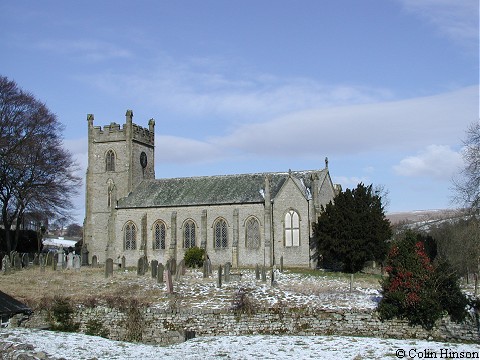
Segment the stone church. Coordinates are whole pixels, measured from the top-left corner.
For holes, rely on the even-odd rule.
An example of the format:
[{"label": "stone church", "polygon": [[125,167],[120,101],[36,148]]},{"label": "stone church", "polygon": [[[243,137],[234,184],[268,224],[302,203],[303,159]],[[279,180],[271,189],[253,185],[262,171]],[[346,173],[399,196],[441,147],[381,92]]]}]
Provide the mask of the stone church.
[{"label": "stone church", "polygon": [[101,264],[109,257],[118,263],[124,255],[126,266],[136,266],[139,258],[145,255],[149,261],[155,259],[163,263],[170,259],[183,260],[185,249],[196,246],[205,249],[213,265],[230,262],[233,267],[278,264],[282,256],[284,266],[299,267],[311,267],[309,241],[312,230],[312,224],[318,217],[321,207],[332,200],[339,187],[333,184],[328,171],[328,160],[325,158],[325,168],[317,170],[193,177],[156,179],[154,170],[155,122],[151,118],[146,129],[133,123],[133,111],[127,110],[125,123],[122,127],[115,122],[102,127],[94,126],[94,118],[92,114],[87,115],[88,127],[88,167],[86,175],[86,213],[84,225],[84,242],[89,254],[89,264],[94,255]]}]

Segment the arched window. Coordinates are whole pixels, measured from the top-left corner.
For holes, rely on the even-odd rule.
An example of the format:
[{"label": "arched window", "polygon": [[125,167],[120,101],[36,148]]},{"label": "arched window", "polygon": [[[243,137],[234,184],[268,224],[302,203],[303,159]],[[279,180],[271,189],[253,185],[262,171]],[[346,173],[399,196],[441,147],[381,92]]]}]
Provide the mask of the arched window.
[{"label": "arched window", "polygon": [[115,153],[112,151],[114,150],[109,150],[106,155],[106,171],[115,171]]},{"label": "arched window", "polygon": [[195,225],[193,221],[192,220],[188,220],[184,225],[184,248],[188,248],[195,247],[196,240],[195,231]]},{"label": "arched window", "polygon": [[124,237],[125,235],[124,242],[124,246],[125,250],[135,250],[136,248],[136,236],[137,230],[135,224],[132,222],[130,222],[125,225],[125,230]]},{"label": "arched window", "polygon": [[214,229],[214,244],[215,248],[226,248],[228,244],[228,237],[227,224],[225,220],[224,219],[220,219],[215,222]]},{"label": "arched window", "polygon": [[286,213],[285,218],[285,247],[300,246],[300,238],[299,215],[295,210],[291,210]]},{"label": "arched window", "polygon": [[161,222],[163,221],[159,221],[155,223],[153,230],[153,249],[156,250],[165,249],[166,247],[166,228],[165,223]]},{"label": "arched window", "polygon": [[255,217],[251,217],[247,220],[246,225],[246,235],[245,244],[246,248],[251,249],[258,249],[260,246],[260,227],[259,222]]}]

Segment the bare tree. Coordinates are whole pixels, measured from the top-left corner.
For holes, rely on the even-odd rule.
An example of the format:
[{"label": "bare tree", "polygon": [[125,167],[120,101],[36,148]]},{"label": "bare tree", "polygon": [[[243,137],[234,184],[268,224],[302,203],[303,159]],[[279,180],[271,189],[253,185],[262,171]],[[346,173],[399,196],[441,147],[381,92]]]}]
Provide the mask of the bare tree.
[{"label": "bare tree", "polygon": [[[15,249],[19,230],[25,213],[31,212],[38,213],[43,213],[49,216],[56,214],[66,215],[72,207],[70,197],[76,193],[81,181],[74,173],[77,167],[70,153],[64,149],[61,136],[63,129],[55,114],[51,113],[45,105],[34,98],[34,96],[21,90],[14,81],[10,81],[7,77],[0,76],[0,194],[1,216],[6,236],[6,246],[8,251]],[[16,231],[15,239],[11,239],[10,233],[13,226]]]},{"label": "bare tree", "polygon": [[480,208],[480,122],[477,122],[470,125],[466,132],[466,138],[464,141],[464,149],[462,154],[465,166],[462,170],[459,177],[453,179],[454,201],[462,206],[471,210],[476,214]]}]

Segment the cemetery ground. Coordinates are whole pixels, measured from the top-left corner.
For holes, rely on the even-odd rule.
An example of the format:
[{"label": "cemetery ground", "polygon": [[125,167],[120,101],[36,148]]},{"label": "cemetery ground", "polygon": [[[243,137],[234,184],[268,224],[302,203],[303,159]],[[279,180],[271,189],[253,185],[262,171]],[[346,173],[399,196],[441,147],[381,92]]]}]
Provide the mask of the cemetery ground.
[{"label": "cemetery ground", "polygon": [[[380,298],[380,275],[356,274],[353,286],[350,292],[350,275],[302,269],[288,269],[281,273],[277,270],[274,276],[275,282],[272,286],[269,272],[266,281],[256,279],[255,269],[231,269],[235,273],[242,273],[241,278],[235,277],[218,287],[215,270],[209,278],[204,278],[201,270],[187,269],[185,275],[173,279],[173,294],[168,294],[165,283],[160,283],[148,273],[139,277],[135,268],[115,269],[112,277],[105,278],[104,268],[82,267],[80,271],[68,269],[54,271],[50,269],[41,270],[38,266],[25,269],[0,276],[0,289],[30,306],[33,310],[45,308],[56,297],[68,298],[71,302],[79,306],[105,305],[112,306],[127,304],[133,299],[139,304],[166,309],[211,308],[230,308],[240,288],[244,290],[251,308],[291,306],[316,309],[375,309]],[[345,336],[274,336],[270,335],[199,337],[180,344],[164,346],[128,343],[74,333],[63,333],[26,329],[1,329],[0,341],[19,344],[30,344],[28,352],[32,354],[48,354],[48,358],[87,359],[157,359],[195,359],[212,358],[235,359],[306,359],[310,358],[387,359],[401,358],[402,353],[407,358],[426,358],[431,355],[441,358],[443,349],[471,354],[478,356],[480,348],[477,344],[460,344],[433,342],[418,340],[400,340]]]}]

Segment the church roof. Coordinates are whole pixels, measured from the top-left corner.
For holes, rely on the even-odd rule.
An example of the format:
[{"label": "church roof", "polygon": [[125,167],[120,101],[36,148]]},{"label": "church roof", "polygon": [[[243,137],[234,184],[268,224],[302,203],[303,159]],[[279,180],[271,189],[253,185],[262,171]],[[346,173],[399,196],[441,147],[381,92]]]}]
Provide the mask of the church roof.
[{"label": "church roof", "polygon": [[144,180],[126,197],[118,201],[118,208],[168,207],[181,206],[230,204],[263,203],[265,192],[265,177],[268,176],[270,180],[271,199],[274,199],[287,179],[291,176],[303,192],[306,198],[310,198],[311,176],[315,174],[319,177],[320,185],[328,172],[327,168],[322,170],[296,171],[277,173],[263,173],[194,177],[162,179]]}]

